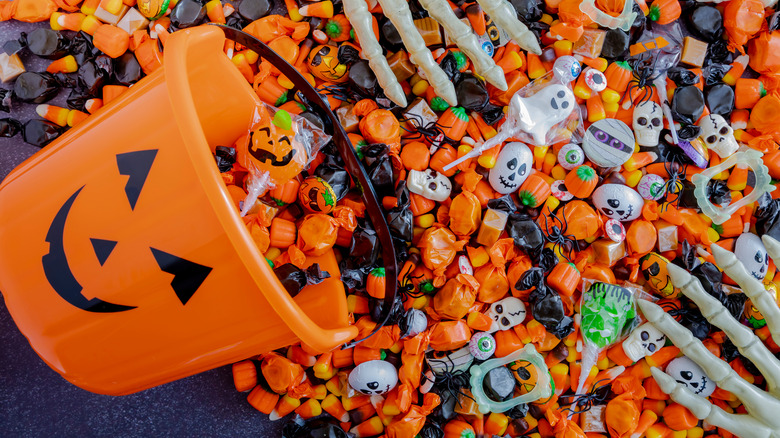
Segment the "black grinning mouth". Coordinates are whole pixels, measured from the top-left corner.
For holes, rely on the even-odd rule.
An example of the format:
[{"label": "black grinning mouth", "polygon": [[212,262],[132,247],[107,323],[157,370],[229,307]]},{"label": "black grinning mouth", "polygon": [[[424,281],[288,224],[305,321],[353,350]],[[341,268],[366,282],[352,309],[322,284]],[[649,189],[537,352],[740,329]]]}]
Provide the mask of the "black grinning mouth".
[{"label": "black grinning mouth", "polygon": [[499,182],[506,188],[513,188],[517,187],[517,184],[509,184],[503,176],[499,175]]}]

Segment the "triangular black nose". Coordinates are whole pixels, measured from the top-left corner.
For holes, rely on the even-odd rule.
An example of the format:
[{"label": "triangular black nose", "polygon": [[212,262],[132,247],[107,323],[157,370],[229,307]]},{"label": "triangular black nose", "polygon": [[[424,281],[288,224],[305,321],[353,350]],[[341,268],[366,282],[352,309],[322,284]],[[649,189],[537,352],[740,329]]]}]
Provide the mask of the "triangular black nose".
[{"label": "triangular black nose", "polygon": [[511,181],[513,181],[515,177],[515,173],[513,173],[509,175],[508,178]]}]

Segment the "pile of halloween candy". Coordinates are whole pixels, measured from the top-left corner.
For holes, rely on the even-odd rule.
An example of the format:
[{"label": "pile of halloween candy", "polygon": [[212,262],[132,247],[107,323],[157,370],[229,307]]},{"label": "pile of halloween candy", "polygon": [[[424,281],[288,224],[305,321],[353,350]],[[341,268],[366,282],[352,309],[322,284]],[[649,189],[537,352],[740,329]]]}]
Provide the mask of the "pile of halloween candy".
[{"label": "pile of halloween candy", "polygon": [[[755,389],[775,392],[774,378],[764,378],[742,348],[702,315],[710,316],[672,283],[674,263],[700,280],[703,290],[777,354],[768,324],[735,280],[715,266],[716,246],[731,250],[777,304],[776,270],[759,236],[780,237],[780,204],[774,182],[780,172],[780,22],[773,6],[757,0],[730,0],[714,4],[672,0],[534,0],[441,2],[457,19],[445,26],[434,19],[435,0],[409,0],[407,17],[394,1],[285,1],[283,5],[264,0],[161,0],[0,0],[0,19],[50,23],[4,45],[0,58],[0,79],[14,88],[0,90],[0,111],[11,112],[21,103],[36,103],[41,120],[0,119],[0,137],[22,135],[26,142],[42,147],[119,95],[144,76],[160,68],[166,40],[172,32],[211,21],[239,28],[268,44],[324,95],[346,130],[383,206],[401,267],[398,278],[386,278],[375,232],[358,191],[317,114],[291,92],[292,82],[241,44],[227,43],[224,50],[263,102],[244,138],[216,148],[215,161],[253,239],[291,295],[331,275],[305,260],[336,248],[350,312],[363,340],[352,347],[319,354],[300,344],[233,364],[236,389],[248,392],[248,403],[274,420],[289,417],[282,436],[469,438],[478,436],[585,437],[691,437],[759,433],[758,421],[738,432],[699,420],[709,412],[672,401],[669,386],[650,369],[660,367],[691,394],[730,414],[747,412],[737,395],[715,385],[724,375],[710,376],[667,338],[669,323],[662,327],[641,302],[654,302]],[[484,11],[502,9],[517,15],[523,32],[508,32]],[[52,60],[45,72],[26,72],[20,57],[25,52]],[[396,280],[400,292],[391,309],[384,309],[384,284]],[[458,22],[474,30],[475,42],[450,33]],[[70,89],[66,108],[45,104],[63,89]],[[408,34],[415,29],[430,55]],[[381,10],[393,8],[392,21]]]}]

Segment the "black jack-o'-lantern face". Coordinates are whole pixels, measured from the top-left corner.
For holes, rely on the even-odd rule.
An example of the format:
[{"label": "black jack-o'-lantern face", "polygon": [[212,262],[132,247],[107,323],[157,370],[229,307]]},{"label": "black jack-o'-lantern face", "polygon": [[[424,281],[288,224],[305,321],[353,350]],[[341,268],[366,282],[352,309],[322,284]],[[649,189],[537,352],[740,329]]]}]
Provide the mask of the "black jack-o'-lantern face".
[{"label": "black jack-o'-lantern face", "polygon": [[322,80],[337,83],[342,83],[348,80],[347,74],[350,65],[359,59],[359,51],[352,45],[348,43],[343,43],[337,47],[326,45],[321,45],[313,48],[308,57],[308,63],[309,69],[313,75]]},{"label": "black jack-o'-lantern face", "polygon": [[251,161],[259,170],[269,172],[275,182],[284,182],[294,177],[301,172],[308,159],[307,153],[301,144],[295,140],[295,132],[292,128],[291,115],[286,111],[278,109],[272,120],[267,113],[260,115],[264,119],[267,114],[267,120],[261,120],[259,127],[253,130],[250,134],[248,151]]}]

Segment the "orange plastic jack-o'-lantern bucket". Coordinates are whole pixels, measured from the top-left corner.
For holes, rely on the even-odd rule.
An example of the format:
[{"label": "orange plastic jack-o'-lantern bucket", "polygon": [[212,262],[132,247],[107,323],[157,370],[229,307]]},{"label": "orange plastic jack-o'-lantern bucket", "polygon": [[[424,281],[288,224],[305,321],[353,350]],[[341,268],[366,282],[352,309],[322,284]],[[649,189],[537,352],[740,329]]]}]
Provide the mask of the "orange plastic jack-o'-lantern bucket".
[{"label": "orange plastic jack-o'-lantern bucket", "polygon": [[167,42],[163,66],[17,168],[0,186],[0,287],[11,315],[36,352],[53,368],[73,384],[93,392],[115,395],[131,393],[301,341],[316,350],[327,351],[356,337],[358,329],[349,325],[346,298],[333,252],[307,258],[332,274],[320,284],[306,287],[294,298],[288,294],[256,247],[221,180],[212,155],[215,146],[230,144],[246,131],[259,98],[222,51],[226,34],[217,26],[204,26],[175,32]]}]

